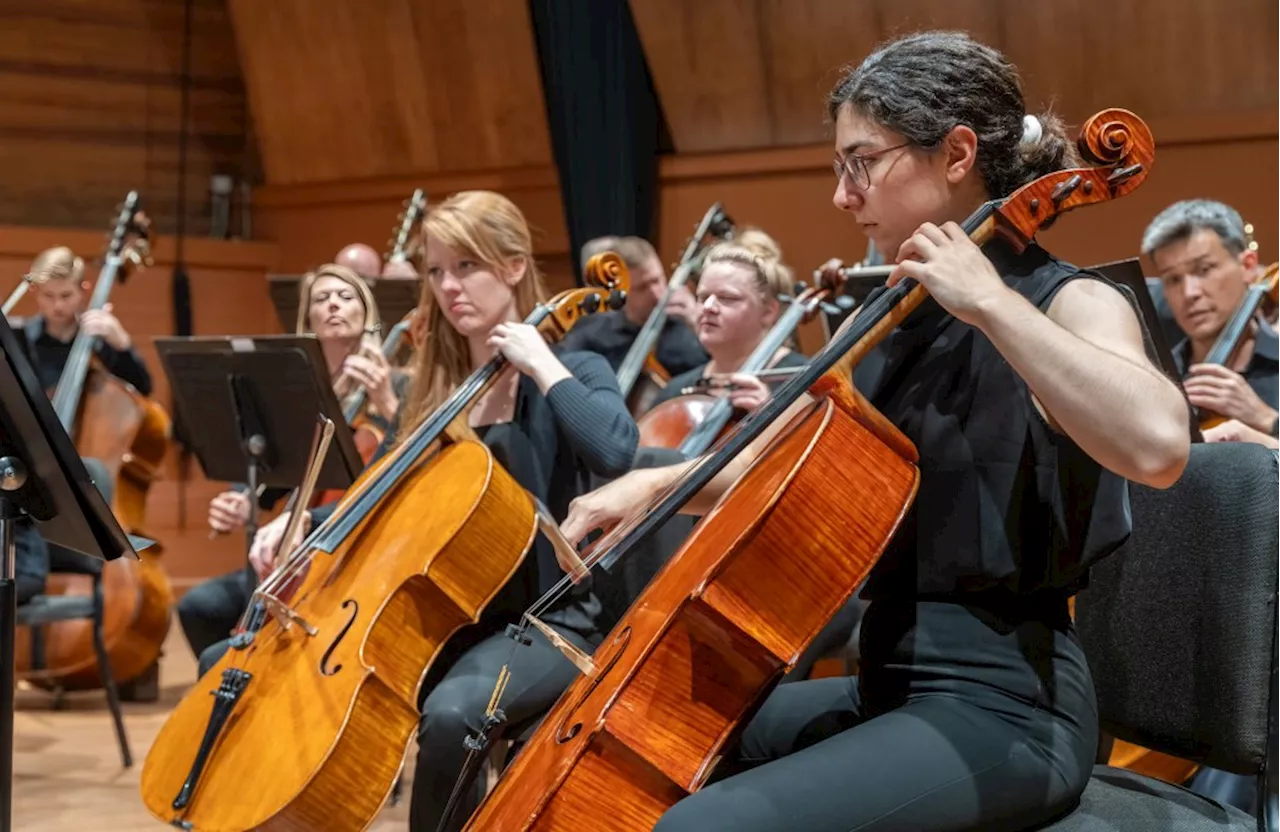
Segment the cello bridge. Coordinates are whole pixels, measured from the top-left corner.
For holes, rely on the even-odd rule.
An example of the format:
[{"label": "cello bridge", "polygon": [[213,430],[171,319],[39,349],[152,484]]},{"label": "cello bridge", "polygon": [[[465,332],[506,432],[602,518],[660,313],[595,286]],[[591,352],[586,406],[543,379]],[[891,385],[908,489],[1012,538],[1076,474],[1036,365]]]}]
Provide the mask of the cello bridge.
[{"label": "cello bridge", "polygon": [[282,600],[268,593],[260,593],[262,602],[268,613],[274,617],[282,630],[287,630],[295,623],[309,636],[313,637],[318,634],[318,630],[298,614]]}]

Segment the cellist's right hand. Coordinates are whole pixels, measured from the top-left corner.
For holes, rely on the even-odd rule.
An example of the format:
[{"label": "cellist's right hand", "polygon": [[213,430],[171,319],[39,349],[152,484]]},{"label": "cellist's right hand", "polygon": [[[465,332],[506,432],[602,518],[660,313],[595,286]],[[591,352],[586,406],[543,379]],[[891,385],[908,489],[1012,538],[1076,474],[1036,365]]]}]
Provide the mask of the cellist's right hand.
[{"label": "cellist's right hand", "polygon": [[569,506],[568,515],[560,527],[561,532],[570,543],[576,546],[591,532],[597,530],[607,531],[648,503],[672,478],[673,474],[678,474],[681,466],[666,468],[642,469],[634,470],[598,489],[574,499]]},{"label": "cellist's right hand", "polygon": [[275,519],[259,528],[250,550],[249,559],[259,579],[263,579],[274,569],[278,552],[283,548],[286,555],[299,545],[310,528],[311,520],[309,512],[305,513],[294,540],[288,545],[282,548],[280,544],[291,516],[291,512],[284,512]]}]

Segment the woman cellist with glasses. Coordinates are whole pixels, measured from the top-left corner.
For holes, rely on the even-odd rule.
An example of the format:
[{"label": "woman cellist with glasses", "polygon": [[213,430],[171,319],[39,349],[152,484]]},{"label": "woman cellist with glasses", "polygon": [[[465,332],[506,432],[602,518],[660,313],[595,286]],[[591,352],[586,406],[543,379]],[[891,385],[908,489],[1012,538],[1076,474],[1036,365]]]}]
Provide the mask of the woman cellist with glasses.
[{"label": "woman cellist with glasses", "polygon": [[[1189,455],[1187,410],[1177,388],[1146,358],[1137,311],[1116,286],[1060,261],[1033,243],[1020,253],[996,240],[980,250],[958,224],[983,206],[1046,174],[1073,166],[1073,151],[1057,118],[1027,114],[1016,70],[1000,53],[959,33],[925,32],[886,43],[840,80],[827,102],[835,128],[835,205],[898,264],[888,283],[914,278],[930,295],[857,369],[859,390],[919,449],[917,498],[867,580],[860,676],[795,682],[777,687],[744,730],[736,757],[721,765],[719,779],[673,804],[654,828],[660,832],[731,830],[735,832],[1031,829],[1071,808],[1091,775],[1098,737],[1097,707],[1089,669],[1068,613],[1068,600],[1087,577],[1089,563],[1112,552],[1129,534],[1126,479],[1163,489],[1178,479]],[[575,502],[562,531],[571,541],[625,518],[679,475],[683,467],[636,471]],[[684,510],[702,514],[744,470],[750,449],[718,474]]]}]

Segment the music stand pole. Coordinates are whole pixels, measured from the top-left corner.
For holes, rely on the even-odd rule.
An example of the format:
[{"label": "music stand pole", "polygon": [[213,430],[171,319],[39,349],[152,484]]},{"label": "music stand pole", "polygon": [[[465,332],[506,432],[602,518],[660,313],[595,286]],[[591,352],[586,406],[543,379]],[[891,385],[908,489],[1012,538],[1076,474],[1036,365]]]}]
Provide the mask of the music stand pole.
[{"label": "music stand pole", "polygon": [[14,525],[22,513],[8,495],[22,486],[26,479],[26,472],[20,461],[12,457],[2,457],[0,461],[0,832],[10,832],[12,819],[13,748],[15,694],[16,564],[16,543]]},{"label": "music stand pole", "polygon": [[255,397],[251,380],[239,374],[233,374],[227,377],[236,414],[236,420],[246,461],[246,478],[249,500],[249,513],[245,524],[247,557],[258,529],[259,507],[259,490],[262,476],[270,467],[272,443],[268,436],[267,424],[260,411]]}]

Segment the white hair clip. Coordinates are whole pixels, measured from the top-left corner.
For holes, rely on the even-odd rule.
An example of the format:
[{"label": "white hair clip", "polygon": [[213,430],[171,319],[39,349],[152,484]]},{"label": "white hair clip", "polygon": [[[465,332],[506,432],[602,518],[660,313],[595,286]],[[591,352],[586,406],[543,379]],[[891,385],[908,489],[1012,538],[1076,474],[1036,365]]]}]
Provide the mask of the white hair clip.
[{"label": "white hair clip", "polygon": [[1040,120],[1036,115],[1028,114],[1023,116],[1023,132],[1019,143],[1024,146],[1031,146],[1036,144],[1041,140],[1043,133],[1042,124]]}]

